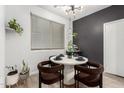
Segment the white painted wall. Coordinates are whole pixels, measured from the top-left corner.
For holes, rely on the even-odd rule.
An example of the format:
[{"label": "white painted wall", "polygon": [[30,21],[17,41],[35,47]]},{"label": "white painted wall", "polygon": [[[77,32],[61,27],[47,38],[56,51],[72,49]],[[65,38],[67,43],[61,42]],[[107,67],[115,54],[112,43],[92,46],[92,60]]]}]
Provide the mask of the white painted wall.
[{"label": "white painted wall", "polygon": [[5,15],[6,15],[5,19],[6,25],[9,20],[13,18],[16,18],[18,23],[23,27],[24,31],[22,35],[20,37],[17,33],[9,31],[6,31],[6,65],[14,65],[16,64],[18,66],[19,70],[23,59],[28,63],[31,69],[31,72],[32,74],[37,72],[37,65],[40,61],[47,60],[49,56],[61,53],[65,53],[65,49],[64,49],[60,50],[39,50],[31,51],[31,33],[30,14],[31,12],[37,15],[59,23],[65,24],[65,48],[66,48],[67,43],[71,38],[71,36],[70,36],[72,32],[70,31],[68,31],[69,25],[69,20],[66,19],[50,12],[36,6],[6,6]]},{"label": "white painted wall", "polygon": [[124,66],[123,68],[124,64],[124,19],[120,19],[122,20],[118,20],[110,22],[104,24],[104,62],[105,72],[107,72],[112,74],[121,75],[119,76],[124,76]]},{"label": "white painted wall", "polygon": [[5,68],[4,70],[5,64],[5,36],[4,23],[4,6],[0,5],[0,88],[3,88],[5,85],[5,79],[4,72]]}]

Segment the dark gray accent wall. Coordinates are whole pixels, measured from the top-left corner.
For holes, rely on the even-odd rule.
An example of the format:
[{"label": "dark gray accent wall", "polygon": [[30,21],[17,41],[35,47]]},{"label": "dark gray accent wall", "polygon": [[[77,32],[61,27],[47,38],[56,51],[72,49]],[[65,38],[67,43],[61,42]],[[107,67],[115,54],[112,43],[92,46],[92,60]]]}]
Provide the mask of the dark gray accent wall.
[{"label": "dark gray accent wall", "polygon": [[103,63],[103,24],[107,22],[116,20],[124,18],[124,5],[114,5],[97,12],[82,18],[73,22],[73,28],[74,32],[77,32],[78,34],[77,38],[74,42],[78,45],[79,45],[79,47],[83,53],[83,55],[89,58],[89,60],[95,61],[96,62],[104,64]]}]

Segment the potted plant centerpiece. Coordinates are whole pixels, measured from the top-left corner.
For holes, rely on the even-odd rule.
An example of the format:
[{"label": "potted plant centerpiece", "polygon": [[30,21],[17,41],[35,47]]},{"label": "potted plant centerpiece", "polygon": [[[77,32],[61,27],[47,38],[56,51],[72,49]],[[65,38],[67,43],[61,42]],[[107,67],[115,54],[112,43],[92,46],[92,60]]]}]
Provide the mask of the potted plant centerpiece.
[{"label": "potted plant centerpiece", "polygon": [[17,66],[16,65],[14,66],[6,66],[6,67],[9,71],[7,74],[6,81],[6,85],[11,86],[17,84],[17,83],[19,79],[18,70],[17,71]]},{"label": "potted plant centerpiece", "polygon": [[72,56],[76,56],[75,57],[79,55],[77,54],[79,51],[79,49],[77,45],[75,43],[74,45],[75,39],[76,39],[78,34],[75,32],[72,33],[73,41],[71,40],[68,42],[68,46],[66,52],[66,53],[68,57],[68,58],[72,58]]},{"label": "potted plant centerpiece", "polygon": [[74,52],[73,45],[72,41],[70,40],[68,44],[67,50],[66,53],[68,57],[68,58],[72,58],[73,52]]},{"label": "potted plant centerpiece", "polygon": [[24,81],[27,80],[28,76],[29,78],[29,74],[30,68],[28,67],[28,63],[27,65],[23,59],[22,65],[22,69],[20,73],[20,80]]},{"label": "potted plant centerpiece", "polygon": [[72,37],[73,35],[73,47],[74,51],[73,56],[78,57],[76,56],[82,55],[82,53],[79,48],[77,44],[75,44],[77,36],[78,36],[78,33],[74,32],[73,31]]}]

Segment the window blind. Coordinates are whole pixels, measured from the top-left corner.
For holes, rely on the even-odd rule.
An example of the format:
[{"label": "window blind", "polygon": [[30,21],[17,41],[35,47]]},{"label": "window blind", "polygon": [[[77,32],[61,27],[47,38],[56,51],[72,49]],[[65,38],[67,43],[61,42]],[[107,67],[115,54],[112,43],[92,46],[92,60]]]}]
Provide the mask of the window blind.
[{"label": "window blind", "polygon": [[54,22],[43,18],[33,14],[31,14],[31,49],[35,50],[50,49],[60,49],[64,48],[64,25],[59,23]]}]

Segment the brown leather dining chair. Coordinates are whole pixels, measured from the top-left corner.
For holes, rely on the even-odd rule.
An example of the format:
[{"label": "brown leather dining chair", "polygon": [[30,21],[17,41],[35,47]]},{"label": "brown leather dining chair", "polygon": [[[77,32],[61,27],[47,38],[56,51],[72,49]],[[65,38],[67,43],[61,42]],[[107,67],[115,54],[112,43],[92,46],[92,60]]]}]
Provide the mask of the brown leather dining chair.
[{"label": "brown leather dining chair", "polygon": [[100,88],[104,87],[102,85],[102,80],[103,66],[100,64],[92,62],[87,62],[86,64],[80,65],[75,65],[74,70],[75,68],[75,78],[74,76],[75,80],[75,87],[79,87],[79,82],[80,82],[88,86],[89,87],[94,87],[99,86]]},{"label": "brown leather dining chair", "polygon": [[40,62],[37,67],[39,71],[39,88],[43,87],[42,86],[42,82],[43,83],[48,85],[53,84],[59,81],[60,81],[60,88],[65,86],[63,84],[64,80],[63,82],[64,78],[64,73],[63,75],[64,71],[64,65],[59,64],[55,64],[55,62],[53,66],[51,61],[42,61],[44,62]]}]

